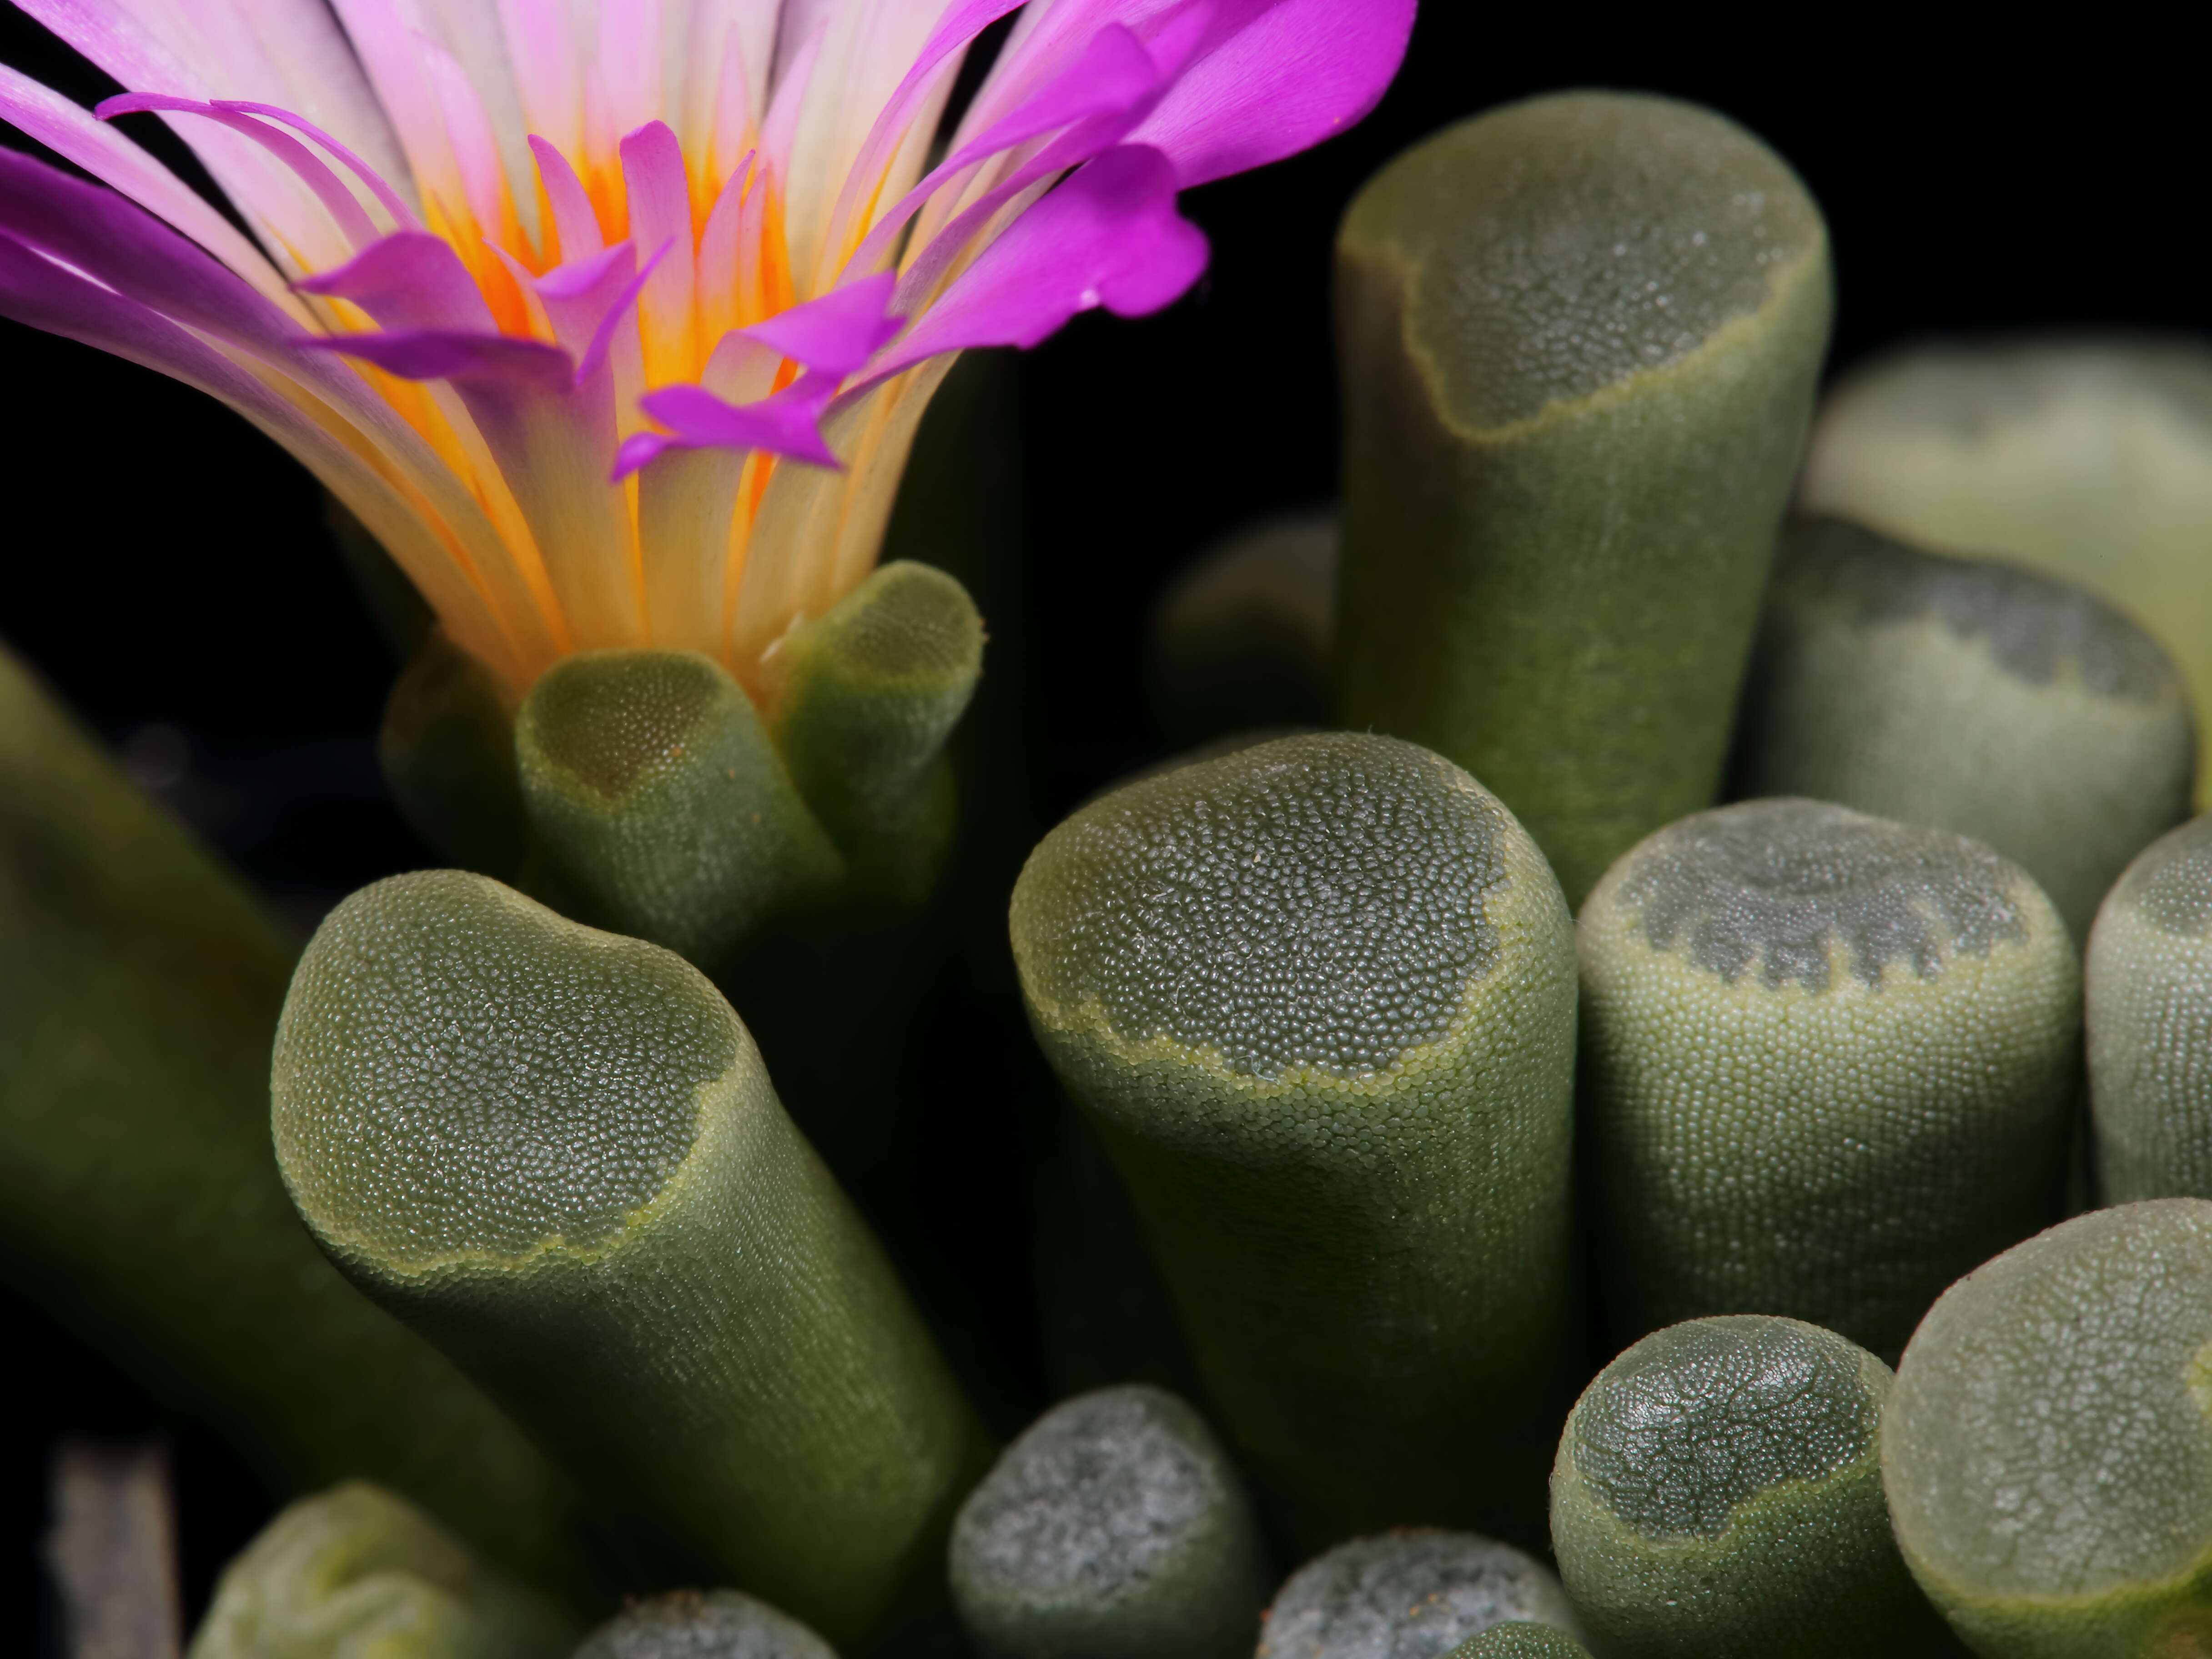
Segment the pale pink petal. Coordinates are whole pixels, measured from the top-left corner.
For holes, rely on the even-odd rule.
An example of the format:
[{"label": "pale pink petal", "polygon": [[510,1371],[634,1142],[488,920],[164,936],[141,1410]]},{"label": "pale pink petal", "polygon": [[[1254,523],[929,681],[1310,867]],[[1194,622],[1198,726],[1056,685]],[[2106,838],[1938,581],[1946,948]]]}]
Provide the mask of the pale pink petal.
[{"label": "pale pink petal", "polygon": [[151,111],[200,115],[252,139],[292,170],[317,197],[353,249],[363,248],[380,234],[358,201],[326,164],[294,137],[226,104],[204,102],[159,94],[127,94],[106,99],[94,112],[103,121],[129,113]]},{"label": "pale pink petal", "polygon": [[[798,298],[827,291],[866,228],[852,222],[870,200],[896,201],[921,172],[937,118],[957,65],[957,54],[934,65],[892,151],[855,179],[856,163],[870,130],[951,7],[943,0],[878,0],[878,3],[851,3],[830,9],[813,76],[820,92],[805,99],[792,139],[787,167],[777,175],[787,185],[785,231]],[[840,225],[840,199],[848,200],[849,211]],[[845,198],[848,179],[857,195]]]},{"label": "pale pink petal", "polygon": [[[488,240],[503,241],[516,204],[506,185],[506,176],[494,127],[477,89],[458,59],[435,42],[418,39],[417,52],[434,88],[465,198],[465,206],[474,219],[476,234]],[[448,211],[465,204],[447,203]]]},{"label": "pale pink petal", "polygon": [[755,122],[761,120],[770,101],[773,72],[785,19],[785,0],[694,0],[708,39],[719,33],[735,45],[745,73],[744,98]]},{"label": "pale pink petal", "polygon": [[416,182],[418,203],[435,195],[459,204],[465,196],[437,93],[416,52],[419,22],[411,6],[403,9],[398,0],[331,0],[390,119]]},{"label": "pale pink petal", "polygon": [[780,264],[771,272],[769,240],[769,228],[779,211],[778,184],[770,159],[764,153],[757,155],[746,174],[746,183],[737,201],[736,214],[738,287],[735,308],[740,315],[759,316],[789,302],[791,296]]},{"label": "pale pink petal", "polygon": [[[665,242],[613,296],[594,328],[578,364],[577,379],[580,383],[588,379],[610,360],[617,342],[628,331],[633,350],[625,354],[625,362],[635,356],[635,309],[642,292],[647,290],[658,266],[664,264],[674,250],[672,243]],[[624,403],[635,400],[629,376],[617,375],[624,393]]]},{"label": "pale pink petal", "polygon": [[[776,191],[787,195],[792,188],[792,155],[796,134],[826,37],[829,19],[825,16],[805,35],[785,65],[782,35],[779,35],[779,73],[761,130],[760,150]],[[785,29],[795,28],[797,20],[787,15]]]},{"label": "pale pink petal", "polygon": [[739,162],[716,198],[701,234],[696,260],[699,337],[702,340],[717,340],[736,323],[740,295],[738,264],[743,198],[750,180],[757,176],[750,155]]},{"label": "pale pink petal", "polygon": [[[349,44],[325,5],[289,0],[94,0],[76,9],[131,24],[191,74],[202,96],[263,100],[301,114],[368,159],[368,165],[406,188],[405,166],[387,122]],[[182,87],[118,77],[127,89],[186,92]]]},{"label": "pale pink petal", "polygon": [[969,46],[986,28],[1023,3],[1023,0],[962,0],[946,14],[914,59],[904,77],[884,104],[860,152],[860,171],[879,166],[900,142],[929,95],[933,78],[940,66]]},{"label": "pale pink petal", "polygon": [[304,134],[338,159],[368,188],[394,221],[394,228],[410,229],[421,228],[411,208],[393,185],[367,161],[332,135],[291,111],[263,103],[228,100],[217,100],[220,106],[237,112],[261,116],[291,127]]},{"label": "pale pink petal", "polygon": [[672,129],[657,119],[625,136],[619,149],[629,199],[631,237],[641,247],[674,247],[676,257],[659,259],[641,299],[639,311],[647,382],[656,383],[688,376],[695,361],[692,332],[696,246],[684,156]]},{"label": "pale pink petal", "polygon": [[[1006,115],[956,150],[878,221],[853,259],[858,269],[870,269],[890,253],[906,222],[933,195],[963,171],[987,158],[1052,132],[1084,122],[1085,127],[1046,159],[1055,165],[1073,165],[1109,146],[1147,112],[1164,85],[1148,52],[1129,30],[1110,24],[1095,33],[1081,56]],[[1030,170],[1020,182],[1042,174]]]},{"label": "pale pink petal", "polygon": [[[710,176],[726,164],[726,157],[742,152],[749,158],[757,132],[754,106],[746,94],[751,78],[737,33],[732,29],[725,43],[714,92],[706,149]],[[724,178],[734,177],[745,163],[731,164]]]},{"label": "pale pink petal", "polygon": [[[757,140],[757,121],[765,110],[765,100],[756,102],[747,34],[759,25],[724,0],[695,0],[679,134],[685,152],[699,172],[693,183],[700,198],[711,201]],[[758,45],[763,52],[772,51],[775,7],[756,2],[749,7],[754,16],[767,15],[767,31]]]},{"label": "pale pink petal", "polygon": [[[882,185],[900,148],[908,143],[911,131],[927,118],[932,129],[940,104],[943,75],[957,71],[960,58],[978,33],[1018,5],[1022,0],[961,0],[931,36],[881,110],[846,174],[831,221],[833,245],[860,240],[854,220],[860,213],[879,208]],[[867,240],[877,243],[882,235],[879,220]],[[863,269],[874,261],[862,258]]]},{"label": "pale pink petal", "polygon": [[586,80],[598,82],[607,122],[614,134],[626,133],[659,118],[662,112],[662,6],[659,0],[599,0],[597,39],[592,58],[586,68]]},{"label": "pale pink petal", "polygon": [[308,319],[281,276],[246,237],[141,148],[75,104],[4,64],[0,64],[0,118],[175,227],[303,323]]},{"label": "pale pink petal", "polygon": [[[475,103],[481,108],[503,179],[526,182],[532,168],[524,139],[530,127],[524,118],[500,15],[491,0],[402,0],[414,32],[437,44],[458,64]],[[527,189],[516,189],[514,205],[521,226],[534,241],[538,234],[534,199]]]},{"label": "pale pink petal", "polygon": [[563,150],[580,150],[583,137],[581,76],[567,0],[498,0],[498,9],[521,109],[528,129]]},{"label": "pale pink petal", "polygon": [[[335,228],[325,209],[296,174],[251,140],[217,124],[165,115],[161,118],[196,154],[286,272],[293,272],[295,258],[310,270],[343,259],[351,246]],[[23,8],[132,91],[163,93],[198,100],[260,88],[216,85],[111,0],[26,0]]]},{"label": "pale pink petal", "polygon": [[599,252],[605,246],[603,229],[586,191],[565,155],[554,144],[534,134],[527,140],[537,161],[540,179],[553,211],[561,258],[564,262],[574,261]]},{"label": "pale pink petal", "polygon": [[809,48],[812,37],[826,27],[833,12],[842,4],[850,4],[853,0],[778,0],[778,20],[773,35],[773,52],[766,88],[771,100],[798,71],[799,62]]}]

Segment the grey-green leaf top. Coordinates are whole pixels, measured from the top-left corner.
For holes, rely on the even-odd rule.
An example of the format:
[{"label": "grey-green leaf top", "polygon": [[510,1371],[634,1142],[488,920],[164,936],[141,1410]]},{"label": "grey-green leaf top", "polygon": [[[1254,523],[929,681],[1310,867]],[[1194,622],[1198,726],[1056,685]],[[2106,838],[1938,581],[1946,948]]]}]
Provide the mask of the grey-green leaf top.
[{"label": "grey-green leaf top", "polygon": [[732,1072],[750,1040],[734,1019],[701,1019],[698,973],[678,957],[641,941],[579,931],[577,949],[546,951],[543,909],[526,899],[477,879],[446,872],[378,889],[378,902],[341,907],[297,975],[277,1044],[277,1154],[325,1241],[342,1251],[368,1253],[390,1270],[426,1273],[458,1259],[520,1261],[545,1249],[602,1249],[663,1191],[694,1147],[707,1091]]},{"label": "grey-green leaf top", "polygon": [[1954,1285],[1930,1311],[1905,1352],[1883,1426],[1883,1468],[1897,1538],[1923,1587],[1976,1650],[2007,1659],[2183,1659],[2212,1647],[2212,1201],[2171,1197],[2087,1212],[2008,1250]]},{"label": "grey-green leaf top", "polygon": [[1878,1464],[1880,1418],[1891,1374],[1877,1358],[1833,1333],[1796,1320],[1752,1315],[1695,1319],[1650,1334],[1619,1357],[1584,1390],[1563,1433],[1551,1485],[1553,1544],[1562,1574],[1601,1652],[1615,1659],[1852,1659],[1864,1652],[1935,1656],[1953,1649],[1942,1624],[1913,1586],[1889,1534]]},{"label": "grey-green leaf top", "polygon": [[1413,745],[1319,735],[1273,743],[1243,765],[1200,764],[1146,781],[1103,799],[1059,831],[1016,896],[1014,919],[1023,965],[1036,996],[1060,1009],[1090,1008],[1123,1042],[1161,1039],[1213,1057],[1233,1076],[1267,1079],[1308,1066],[1347,1079],[1389,1070],[1406,1052],[1443,1039],[1459,1017],[1469,983],[1486,976],[1498,958],[1500,937],[1484,902],[1507,878],[1498,843],[1506,815],[1486,794],[1432,787],[1440,763]]}]

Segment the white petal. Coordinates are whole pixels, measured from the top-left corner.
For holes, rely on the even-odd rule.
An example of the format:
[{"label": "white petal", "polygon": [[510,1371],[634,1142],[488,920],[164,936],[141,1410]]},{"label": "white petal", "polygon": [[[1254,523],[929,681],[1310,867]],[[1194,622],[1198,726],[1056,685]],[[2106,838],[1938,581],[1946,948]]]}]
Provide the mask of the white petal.
[{"label": "white petal", "polygon": [[[845,252],[828,246],[836,211],[854,166],[881,110],[910,70],[952,0],[829,0],[824,41],[802,108],[788,163],[786,233],[800,299],[821,292]],[[895,200],[916,177],[951,76],[946,74],[943,89],[918,115],[919,139],[902,147],[892,163],[894,174],[885,185],[884,200]]]}]

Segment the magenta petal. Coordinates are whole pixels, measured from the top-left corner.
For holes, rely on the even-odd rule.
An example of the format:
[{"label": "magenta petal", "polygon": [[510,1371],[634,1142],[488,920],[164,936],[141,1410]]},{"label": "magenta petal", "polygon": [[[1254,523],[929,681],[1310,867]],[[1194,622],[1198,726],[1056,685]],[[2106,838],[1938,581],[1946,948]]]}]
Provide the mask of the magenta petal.
[{"label": "magenta petal", "polygon": [[488,305],[453,248],[440,237],[422,232],[398,232],[377,240],[341,267],[300,280],[295,286],[304,292],[345,299],[361,306],[383,327],[394,330],[494,333],[495,325]]},{"label": "magenta petal", "polygon": [[549,142],[533,133],[526,139],[536,160],[540,179],[553,211],[555,228],[562,251],[573,260],[604,247],[602,231],[586,191],[564,155]]},{"label": "magenta petal", "polygon": [[661,264],[643,289],[640,308],[641,322],[650,313],[658,334],[665,335],[689,318],[693,301],[696,241],[686,167],[678,138],[663,120],[647,122],[620,140],[618,149],[627,192],[629,234],[641,249],[683,243],[687,258]]},{"label": "magenta petal", "polygon": [[644,467],[668,450],[685,447],[662,434],[641,432],[632,435],[618,447],[609,483],[617,483]]},{"label": "magenta petal", "polygon": [[255,142],[284,164],[316,195],[350,245],[359,247],[370,242],[379,234],[371,219],[328,166],[296,139],[256,118],[235,102],[209,102],[158,94],[125,94],[104,100],[94,112],[105,120],[124,114],[149,111],[195,114],[222,125]]},{"label": "magenta petal", "polygon": [[[954,162],[984,153],[1002,140],[1011,144],[1059,131],[1025,155],[988,191],[965,205],[918,253],[908,253],[901,273],[901,295],[908,303],[934,289],[952,261],[962,258],[1006,204],[1032,188],[1117,146],[1155,107],[1168,80],[1212,42],[1218,6],[1210,0],[1164,7],[1160,0],[1071,0],[1050,14],[1037,35],[1054,32],[1085,42],[1073,64],[1061,69],[931,174],[878,225],[858,256],[865,259],[928,193],[957,170]],[[1149,39],[1106,13],[1117,9],[1146,26]]]},{"label": "magenta petal", "polygon": [[[1017,175],[1041,176],[1039,163],[1050,163],[1049,172],[1076,165],[1115,143],[1152,108],[1164,84],[1151,55],[1127,27],[1109,22],[1092,37],[1076,62],[937,166],[877,223],[853,258],[863,267],[888,255],[904,226],[935,191],[966,167],[1037,137],[1060,131],[1060,138],[1025,161]],[[974,204],[962,220],[981,223],[994,210],[975,212]],[[1018,191],[1003,182],[991,195],[1005,200]]]},{"label": "magenta petal", "polygon": [[1414,17],[1416,0],[1221,0],[1209,45],[1201,47],[1156,109],[1129,136],[1129,142],[1159,148],[1174,163],[1184,188],[1271,162],[1307,149],[1357,122],[1375,106],[1402,62]]},{"label": "magenta petal", "polygon": [[906,130],[919,101],[929,94],[940,64],[955,52],[966,50],[983,30],[1023,3],[1023,0],[969,0],[939,17],[939,25],[882,109],[861,149],[861,157],[881,157]]},{"label": "magenta petal", "polygon": [[753,404],[732,406],[697,385],[679,385],[657,390],[641,398],[640,406],[647,416],[672,429],[676,441],[694,447],[763,450],[838,470],[842,465],[821,436],[818,419],[836,386],[836,377],[810,374],[782,392]]},{"label": "magenta petal", "polygon": [[675,246],[673,239],[665,241],[619,290],[598,322],[575,369],[575,381],[580,386],[599,370],[611,350],[616,334],[653,276],[655,269]]},{"label": "magenta petal", "polygon": [[497,248],[493,251],[542,301],[558,343],[576,356],[575,383],[580,386],[599,371],[611,350],[617,335],[656,268],[676,246],[673,239],[664,242],[641,270],[636,266],[635,245],[628,240],[592,254],[562,264],[542,276],[532,276],[520,263]]},{"label": "magenta petal", "polygon": [[818,299],[789,308],[760,324],[738,331],[745,338],[756,341],[812,369],[840,376],[855,372],[901,331],[906,319],[884,313],[897,283],[896,274],[888,271],[848,283]]},{"label": "magenta petal", "polygon": [[[611,316],[618,326],[637,276],[635,243],[625,240],[599,252],[564,264],[538,277],[524,277],[541,301],[557,342],[580,359],[592,358],[594,343]],[[597,368],[600,358],[592,358],[592,368]]]},{"label": "magenta petal", "polygon": [[489,380],[556,391],[567,391],[574,380],[574,361],[562,348],[538,341],[471,331],[418,329],[299,340],[301,346],[364,359],[401,378],[410,380]]},{"label": "magenta petal", "polygon": [[187,330],[134,298],[112,291],[46,257],[33,246],[0,229],[0,316],[79,342],[170,375],[221,397],[251,390],[265,404],[275,400],[253,376]]},{"label": "magenta petal", "polygon": [[292,112],[276,106],[246,100],[223,100],[218,101],[218,107],[243,114],[260,116],[290,127],[306,136],[335,156],[370,190],[399,228],[420,229],[419,221],[394,189],[361,156],[327,131]]},{"label": "magenta petal", "polygon": [[1130,112],[1150,100],[1160,88],[1161,76],[1152,56],[1127,27],[1109,21],[1091,37],[1079,58],[1045,86],[953,154],[931,174],[933,179],[946,177],[978,160],[1082,118]]},{"label": "magenta petal", "polygon": [[587,298],[619,265],[624,267],[617,281],[617,289],[632,274],[625,263],[632,258],[633,244],[624,241],[586,257],[564,263],[532,279],[525,269],[523,277],[544,300],[567,301]]},{"label": "magenta petal", "polygon": [[1026,212],[979,257],[884,360],[870,366],[869,383],[939,353],[988,345],[1033,346],[1079,312],[1101,306],[1125,316],[1144,315],[1174,301],[1203,273],[1208,252],[1204,235],[1176,210],[1176,175],[1167,158],[1151,148],[1124,146],[1108,150],[1079,169]]},{"label": "magenta petal", "polygon": [[273,357],[290,356],[294,326],[281,310],[201,247],[114,191],[95,187],[12,150],[0,149],[0,230],[63,260],[119,293],[220,338]]}]

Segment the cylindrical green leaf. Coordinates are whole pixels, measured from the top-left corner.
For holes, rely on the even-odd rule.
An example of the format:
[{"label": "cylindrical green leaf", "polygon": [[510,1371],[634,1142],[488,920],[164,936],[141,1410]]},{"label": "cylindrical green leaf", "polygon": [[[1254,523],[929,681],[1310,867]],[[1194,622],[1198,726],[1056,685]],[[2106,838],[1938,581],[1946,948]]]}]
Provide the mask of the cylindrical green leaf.
[{"label": "cylindrical green leaf", "polygon": [[574,1653],[574,1659],[838,1659],[831,1647],[806,1626],[754,1598],[731,1589],[704,1591],[677,1590],[629,1603],[622,1613],[594,1631]]},{"label": "cylindrical green leaf", "polygon": [[483,1564],[464,1543],[398,1496],[367,1482],[353,1481],[293,1504],[278,1516],[224,1569],[210,1608],[191,1644],[186,1659],[565,1659],[574,1649],[578,1632],[550,1603]]},{"label": "cylindrical green leaf", "polygon": [[1865,1654],[1936,1656],[1957,1651],[1943,1624],[1913,1584],[1891,1536],[1880,1470],[1880,1420],[1892,1373],[1875,1356],[1831,1332],[1795,1320],[1754,1315],[1697,1319],[1650,1334],[1619,1356],[1586,1389],[1568,1419],[1550,1483],[1553,1540],[1560,1573],[1595,1643],[1611,1659],[1855,1659]]},{"label": "cylindrical green leaf", "polygon": [[1240,1479],[1204,1420],[1188,1404],[1158,1388],[1134,1384],[1096,1391],[1055,1406],[1014,1442],[961,1509],[951,1539],[951,1576],[955,1602],[972,1644],[986,1659],[1249,1659],[1271,1583],[1257,1525]]},{"label": "cylindrical green leaf", "polygon": [[1328,720],[1339,537],[1336,513],[1331,510],[1275,518],[1247,528],[1204,552],[1173,580],[1157,605],[1150,626],[1148,680],[1153,709],[1170,743],[1184,746],[1255,728],[1317,727]]},{"label": "cylindrical green leaf", "polygon": [[2212,1199],[2212,815],[2173,830],[2139,855],[2106,900],[2092,931],[2086,967],[2087,1041],[2099,1195],[2108,1205],[2172,1195]]},{"label": "cylindrical green leaf", "polygon": [[1170,771],[1099,798],[1054,830],[1030,857],[1012,897],[1011,934],[1034,1030],[1123,1176],[1219,1421],[1253,1469],[1289,1535],[1307,1547],[1398,1522],[1477,1522],[1522,1538],[1540,1535],[1540,1463],[1565,1403],[1558,1391],[1569,1325],[1568,1195],[1574,1006],[1571,922],[1542,856],[1503,805],[1449,761],[1392,738],[1340,733],[1282,739]]},{"label": "cylindrical green leaf", "polygon": [[1755,138],[1711,111],[1654,96],[1578,92],[1519,102],[1458,125],[1406,152],[1367,185],[1346,215],[1338,246],[1338,335],[1347,403],[1338,676],[1340,721],[1429,744],[1480,778],[1528,825],[1575,904],[1617,855],[1650,830],[1712,802],[1720,785],[1738,689],[1827,339],[1832,303],[1827,239],[1818,209],[1789,167]]},{"label": "cylindrical green leaf", "polygon": [[404,817],[441,854],[464,867],[510,879],[522,868],[527,830],[514,753],[513,715],[496,678],[434,627],[425,633],[392,687],[378,736],[378,757],[382,774]]},{"label": "cylindrical green leaf", "polygon": [[1926,1306],[1953,1278],[2057,1217],[2079,1048],[2079,969],[2063,922],[2026,872],[1965,836],[1874,818],[1822,802],[1753,801],[1692,816],[1644,840],[1609,872],[1581,913],[1582,1091],[1599,1243],[1597,1268],[1621,1340],[1697,1315],[1762,1311],[1808,1320],[1884,1355],[1899,1352]]},{"label": "cylindrical green leaf", "polygon": [[954,1507],[989,1459],[988,1443],[873,1238],[782,1110],[745,1029],[708,980],[671,951],[574,924],[485,878],[438,871],[388,879],[350,897],[328,917],[301,959],[277,1034],[271,1081],[276,1154],[295,1200],[318,1239],[355,1280],[455,1358],[518,1416],[612,1516],[616,1534],[690,1577],[757,1591],[844,1644],[881,1638],[896,1620],[945,1606],[941,1555]]},{"label": "cylindrical green leaf", "polygon": [[514,724],[514,745],[538,862],[529,884],[576,919],[664,945],[708,968],[718,968],[772,918],[822,897],[842,875],[843,863],[799,793],[746,694],[722,665],[700,653],[641,649],[585,652],[559,659],[530,690]]},{"label": "cylindrical green leaf", "polygon": [[1477,1534],[1409,1527],[1343,1543],[1310,1562],[1285,1581],[1269,1609],[1256,1659],[1370,1659],[1370,1656],[1437,1656],[1501,1622],[1539,1622],[1577,1637],[1580,1625],[1566,1593],[1551,1571],[1520,1551]]},{"label": "cylindrical green leaf", "polygon": [[949,851],[955,818],[954,787],[944,746],[973,696],[982,665],[983,623],[967,592],[951,576],[926,565],[902,562],[882,566],[823,616],[794,629],[778,644],[774,663],[780,683],[769,726],[799,791],[847,859],[850,880],[868,896],[908,906],[927,896]]},{"label": "cylindrical green leaf", "polygon": [[1808,451],[1802,498],[1809,508],[1858,520],[1919,545],[1955,553],[2008,556],[2089,588],[2128,613],[2171,653],[2193,688],[2199,742],[2197,808],[2212,805],[2212,585],[2203,574],[2212,551],[2212,345],[2196,334],[2051,334],[1922,341],[1875,358],[1845,375],[1824,401]]},{"label": "cylindrical green leaf", "polygon": [[2212,1650],[2212,1202],[2178,1197],[2091,1212],[2010,1249],[1952,1286],[1929,1312],[1905,1354],[1882,1420],[1882,1469],[1895,1535],[1918,1583],[1972,1648],[1992,1659],[2180,1659]]},{"label": "cylindrical green leaf", "polygon": [[240,885],[172,817],[140,795],[12,657],[0,650],[0,1256],[9,1285],[127,1370],[167,1406],[216,1429],[278,1493],[366,1474],[426,1504],[490,1554],[591,1603],[565,1482],[510,1421],[439,1353],[363,1298],[324,1261],[298,1226],[269,1150],[267,1060],[295,948]]},{"label": "cylindrical green leaf", "polygon": [[2077,586],[2007,564],[1930,555],[1838,520],[1796,520],[1786,532],[1745,695],[1735,790],[1740,796],[1807,796],[1975,837],[2025,867],[2053,901],[2077,943],[2085,940],[2100,902],[2134,854],[2188,814],[2196,751],[2188,690],[2156,641],[2122,615]]}]

